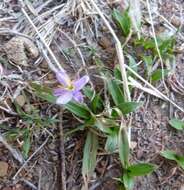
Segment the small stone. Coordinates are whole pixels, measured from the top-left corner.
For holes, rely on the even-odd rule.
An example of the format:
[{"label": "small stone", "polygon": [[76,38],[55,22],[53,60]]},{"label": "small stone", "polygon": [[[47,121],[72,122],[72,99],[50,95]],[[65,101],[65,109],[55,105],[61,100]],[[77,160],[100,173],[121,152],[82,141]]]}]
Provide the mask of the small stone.
[{"label": "small stone", "polygon": [[57,146],[53,143],[51,143],[48,145],[49,149],[54,150],[56,147]]},{"label": "small stone", "polygon": [[107,49],[111,47],[112,45],[111,41],[106,37],[102,37],[98,40],[100,41],[98,42],[100,46],[104,49]]},{"label": "small stone", "polygon": [[53,156],[52,159],[53,161],[57,161],[58,160],[58,156]]},{"label": "small stone", "polygon": [[49,73],[48,75],[48,79],[51,80],[55,79],[54,78],[54,74],[53,73]]},{"label": "small stone", "polygon": [[174,26],[179,27],[181,26],[181,21],[179,17],[175,16],[173,16],[171,20],[171,22]]},{"label": "small stone", "polygon": [[22,95],[20,95],[16,97],[16,101],[19,106],[22,107],[23,107],[26,102],[25,97]]},{"label": "small stone", "polygon": [[24,106],[24,110],[26,113],[30,113],[34,108],[35,107],[29,104],[27,104]]},{"label": "small stone", "polygon": [[43,61],[40,65],[41,68],[44,69],[48,69],[48,65],[46,61],[44,59]]},{"label": "small stone", "polygon": [[7,162],[1,161],[0,162],[0,177],[2,177],[6,176],[8,171],[8,167],[9,167]]},{"label": "small stone", "polygon": [[137,146],[137,142],[133,141],[131,141],[130,144],[130,148],[133,149]]}]

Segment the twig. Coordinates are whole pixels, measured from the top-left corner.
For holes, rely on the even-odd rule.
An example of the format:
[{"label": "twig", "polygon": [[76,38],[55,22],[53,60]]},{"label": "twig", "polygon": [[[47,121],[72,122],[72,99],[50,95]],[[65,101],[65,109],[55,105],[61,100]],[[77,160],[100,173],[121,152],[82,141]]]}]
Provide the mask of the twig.
[{"label": "twig", "polygon": [[[116,43],[116,51],[118,56],[120,67],[122,77],[123,81],[124,93],[126,102],[127,101],[131,101],[130,91],[129,91],[127,75],[125,66],[123,50],[122,49],[121,43],[118,38],[111,26],[105,17],[102,12],[99,8],[94,1],[95,0],[91,0],[91,2],[100,16],[103,20],[105,24],[111,33]],[[131,128],[129,125],[128,130],[128,135],[129,143],[131,140]]]},{"label": "twig", "polygon": [[60,173],[61,177],[61,190],[66,190],[66,176],[65,161],[65,155],[64,140],[63,127],[62,125],[63,111],[61,108],[60,114],[60,118],[59,116],[60,120],[59,128],[60,136],[60,153],[59,151],[60,155],[60,161],[61,175]]},{"label": "twig", "polygon": [[48,140],[50,136],[48,137],[47,138],[39,148],[29,157],[19,169],[16,173],[12,179],[15,180],[16,178],[22,170],[22,169],[26,168],[25,167],[32,158],[44,147]]},{"label": "twig", "polygon": [[22,155],[15,149],[10,146],[1,134],[0,132],[0,141],[11,153],[16,160],[18,160],[22,165],[24,163],[24,159]]},{"label": "twig", "polygon": [[162,72],[162,79],[165,89],[167,92],[168,94],[168,89],[164,79],[164,65],[162,57],[159,49],[158,42],[157,40],[155,31],[153,21],[151,10],[149,0],[146,0],[147,6],[148,11],[150,19],[152,31],[155,44],[156,49],[160,60]]},{"label": "twig", "polygon": [[21,10],[22,12],[25,16],[31,25],[34,29],[36,33],[47,50],[53,60],[59,69],[61,71],[65,72],[64,70],[57,59],[47,43],[46,42],[44,38],[42,36],[33,22],[27,13],[24,8],[25,5],[23,1],[21,0],[22,6]]},{"label": "twig", "polygon": [[[151,84],[147,81],[140,75],[137,73],[127,65],[125,64],[123,65],[133,74],[139,79],[147,85],[152,89],[154,90],[160,95],[167,101],[169,102],[178,109],[184,113],[184,109],[179,106],[174,102],[167,97],[167,96],[162,93]],[[100,12],[100,10],[94,2],[93,0],[91,0],[91,1],[96,9],[98,13],[103,19],[105,23],[112,35],[116,41],[120,41],[119,40],[116,35],[114,31],[104,16],[103,15],[101,10]]]},{"label": "twig", "polygon": [[39,189],[33,184],[29,181],[25,179],[21,179],[19,180],[23,182],[28,186],[32,188],[30,189],[37,190]]},{"label": "twig", "polygon": [[184,113],[184,109],[179,106],[169,98],[165,95],[162,93],[156,88],[147,81],[141,76],[128,66],[126,64],[125,66],[126,68],[139,79],[143,82],[149,87],[153,90],[155,91],[162,97],[167,101],[170,103],[182,112]]}]

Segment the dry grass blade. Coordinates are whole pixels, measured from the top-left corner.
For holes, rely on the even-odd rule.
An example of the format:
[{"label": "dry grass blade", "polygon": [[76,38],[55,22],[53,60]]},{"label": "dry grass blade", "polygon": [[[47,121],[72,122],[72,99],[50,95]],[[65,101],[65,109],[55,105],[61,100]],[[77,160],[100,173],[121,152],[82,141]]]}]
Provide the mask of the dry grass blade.
[{"label": "dry grass blade", "polygon": [[21,10],[22,12],[25,16],[31,25],[34,29],[41,41],[45,47],[48,51],[51,57],[55,63],[57,65],[58,69],[53,65],[51,69],[55,71],[57,71],[59,68],[59,70],[64,72],[64,70],[61,66],[54,54],[47,43],[46,42],[44,38],[40,33],[35,25],[27,13],[25,9],[24,10],[25,5],[23,1],[21,1],[23,6],[22,6]]},{"label": "dry grass blade", "polygon": [[163,97],[155,91],[149,88],[142,86],[142,84],[135,80],[131,77],[130,76],[128,77],[129,81],[129,85],[133,86],[145,92],[157,97],[163,99]]},{"label": "dry grass blade", "polygon": [[[161,96],[167,101],[169,102],[178,109],[184,113],[184,109],[179,106],[169,98],[165,95],[162,93],[151,84],[147,81],[141,76],[128,66],[129,65],[124,64],[125,67],[135,76],[140,80],[143,82],[153,90],[159,94]],[[104,21],[107,27],[111,33],[114,38],[116,42],[120,43],[120,42],[116,35],[114,31],[107,20],[104,16],[102,12],[98,7],[93,0],[91,0],[92,3],[96,9],[98,13]],[[120,52],[122,52],[121,50]]]},{"label": "dry grass blade", "polygon": [[23,157],[18,151],[11,147],[1,134],[0,135],[0,141],[11,153],[16,160],[18,160],[22,165],[24,162],[24,158]]},{"label": "dry grass blade", "polygon": [[147,6],[148,11],[151,24],[152,31],[155,44],[156,49],[160,60],[162,72],[162,80],[165,88],[168,93],[168,89],[165,83],[164,76],[164,65],[163,61],[159,48],[157,40],[154,26],[153,21],[151,10],[150,4],[149,0],[146,0]]},{"label": "dry grass blade", "polygon": [[48,140],[50,136],[49,136],[37,150],[29,157],[19,169],[16,173],[12,179],[15,180],[19,174],[26,166],[33,157],[45,146],[48,141]]},{"label": "dry grass blade", "polygon": [[[103,14],[103,13],[99,8],[94,1],[95,0],[91,0],[91,2],[97,11],[100,16],[103,20],[105,24],[111,33],[116,43],[116,51],[117,53],[120,66],[121,73],[123,81],[123,85],[125,98],[126,101],[131,101],[130,91],[129,91],[127,75],[125,66],[123,50],[122,49],[121,43],[115,33],[111,26]],[[131,140],[131,128],[129,124],[128,133],[128,137],[130,143]]]},{"label": "dry grass blade", "polygon": [[63,128],[62,124],[63,110],[61,110],[60,113],[60,122],[59,126],[60,136],[60,160],[61,164],[60,162],[61,172],[61,190],[66,190],[66,177],[65,162],[65,155],[64,140]]},{"label": "dry grass blade", "polygon": [[132,69],[126,65],[126,68],[134,75],[140,80],[153,90],[157,93],[165,100],[172,104],[172,105],[178,109],[182,112],[184,113],[184,109],[179,106],[169,98],[167,96],[160,92],[160,91],[147,81],[141,76],[138,74]]}]

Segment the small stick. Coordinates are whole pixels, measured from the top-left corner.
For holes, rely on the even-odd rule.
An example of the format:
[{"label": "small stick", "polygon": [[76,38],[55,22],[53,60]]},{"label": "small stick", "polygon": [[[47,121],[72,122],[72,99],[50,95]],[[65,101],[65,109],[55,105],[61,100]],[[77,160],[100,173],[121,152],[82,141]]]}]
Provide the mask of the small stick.
[{"label": "small stick", "polygon": [[0,141],[11,153],[16,160],[18,160],[22,165],[24,163],[24,159],[20,153],[15,149],[11,147],[1,134],[0,132]]},{"label": "small stick", "polygon": [[169,98],[165,95],[162,93],[156,88],[147,81],[141,76],[128,66],[126,64],[125,66],[126,68],[139,79],[143,82],[153,90],[155,91],[162,97],[167,101],[170,103],[182,112],[184,113],[184,109],[179,106]]},{"label": "small stick", "polygon": [[[99,8],[94,1],[95,0],[91,0],[91,2],[100,16],[103,20],[105,24],[111,33],[116,43],[116,50],[120,66],[121,73],[123,81],[124,93],[126,102],[127,101],[131,101],[130,91],[129,91],[127,75],[125,65],[126,65],[124,61],[124,56],[122,48],[121,43],[118,38],[111,26],[100,9]],[[129,124],[128,131],[128,138],[130,144],[131,138],[131,127]]]},{"label": "small stick", "polygon": [[[184,113],[184,109],[179,106],[165,95],[162,93],[151,84],[147,81],[140,75],[128,66],[129,65],[124,64],[125,67],[133,74],[138,78],[152,89],[154,90],[166,100],[169,102],[178,109]],[[93,0],[91,0],[92,3],[96,9],[98,13],[103,19],[107,27],[111,33],[115,40],[115,41],[119,41],[119,40],[116,35],[114,31],[107,20],[104,16],[102,12],[97,6]]]},{"label": "small stick", "polygon": [[60,71],[65,72],[65,70],[64,70],[55,56],[53,52],[50,48],[48,44],[46,42],[44,38],[40,33],[35,25],[27,13],[24,8],[25,5],[23,1],[21,0],[22,6],[21,10],[22,12],[25,16],[31,25],[34,29],[36,33],[47,50],[50,55],[54,61],[56,65],[57,65],[60,70]]},{"label": "small stick", "polygon": [[12,179],[15,180],[18,175],[25,167],[32,158],[44,147],[47,142],[49,138],[48,136],[47,138],[39,148],[29,157],[19,169],[16,173]]},{"label": "small stick", "polygon": [[151,26],[154,40],[156,49],[157,52],[160,60],[162,72],[162,79],[164,86],[164,87],[166,90],[168,94],[168,89],[164,79],[164,65],[162,57],[160,51],[158,44],[158,41],[157,40],[154,26],[153,21],[151,10],[149,0],[146,0],[147,6],[148,11],[151,23]]},{"label": "small stick", "polygon": [[66,174],[65,159],[65,155],[64,140],[63,125],[62,126],[63,112],[62,107],[60,111],[60,117],[59,115],[60,121],[59,127],[60,137],[59,135],[60,139],[60,152],[59,150],[60,156],[60,164],[61,174],[60,172],[61,176],[61,190],[66,190]]}]

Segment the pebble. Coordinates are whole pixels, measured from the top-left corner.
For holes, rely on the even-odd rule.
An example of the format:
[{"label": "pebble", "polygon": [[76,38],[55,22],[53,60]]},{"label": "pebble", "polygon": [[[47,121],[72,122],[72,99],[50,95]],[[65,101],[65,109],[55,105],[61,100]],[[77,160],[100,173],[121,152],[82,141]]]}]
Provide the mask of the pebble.
[{"label": "pebble", "polygon": [[46,61],[44,60],[40,65],[41,68],[43,69],[47,69],[48,67],[48,65]]},{"label": "pebble", "polygon": [[24,96],[22,95],[20,95],[16,97],[16,101],[19,106],[22,107],[23,107],[26,102],[26,100]]},{"label": "pebble", "polygon": [[50,81],[51,80],[55,78],[55,77],[53,73],[49,73],[47,77]]},{"label": "pebble", "polygon": [[29,104],[26,104],[24,107],[24,109],[26,113],[30,113],[34,108],[35,107]]},{"label": "pebble", "polygon": [[179,17],[175,16],[173,16],[171,20],[171,22],[174,26],[179,27],[181,26],[181,21]]},{"label": "pebble", "polygon": [[2,177],[6,176],[8,171],[8,167],[9,167],[7,162],[1,161],[0,162],[0,177]]},{"label": "pebble", "polygon": [[53,143],[51,143],[48,145],[49,149],[54,150],[56,147],[57,146]]},{"label": "pebble", "polygon": [[130,148],[132,149],[136,148],[137,144],[137,142],[133,141],[131,141],[130,144]]}]

